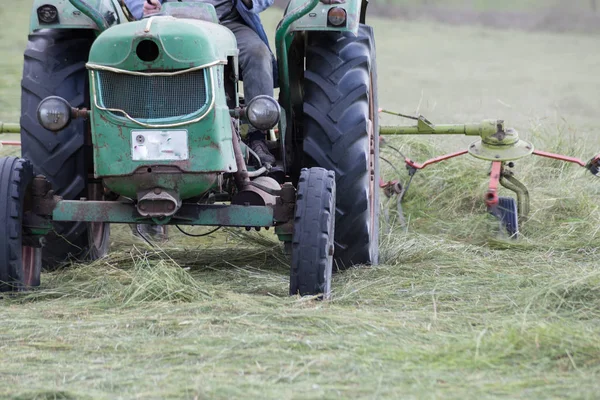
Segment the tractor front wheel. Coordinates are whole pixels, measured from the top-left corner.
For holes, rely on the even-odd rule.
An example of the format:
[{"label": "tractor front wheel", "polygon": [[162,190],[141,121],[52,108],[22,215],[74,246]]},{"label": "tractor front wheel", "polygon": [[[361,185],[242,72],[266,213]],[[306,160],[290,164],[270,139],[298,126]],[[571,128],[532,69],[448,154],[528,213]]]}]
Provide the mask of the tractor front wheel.
[{"label": "tractor front wheel", "polygon": [[25,210],[25,199],[27,191],[33,179],[33,170],[30,162],[14,157],[2,157],[0,161],[0,292],[18,291],[28,286],[38,286],[41,269],[41,249],[23,245],[22,227]]},{"label": "tractor front wheel", "polygon": [[298,184],[292,241],[292,263],[290,277],[290,295],[320,295],[325,299],[330,298],[332,269],[334,245],[336,184],[334,172],[320,168],[302,169]]}]

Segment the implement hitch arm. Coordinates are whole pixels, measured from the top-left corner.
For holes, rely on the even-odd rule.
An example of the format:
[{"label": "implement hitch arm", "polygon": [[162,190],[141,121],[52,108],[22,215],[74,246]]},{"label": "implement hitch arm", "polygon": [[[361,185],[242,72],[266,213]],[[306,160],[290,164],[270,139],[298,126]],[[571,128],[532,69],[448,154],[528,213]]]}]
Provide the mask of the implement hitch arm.
[{"label": "implement hitch arm", "polygon": [[[20,125],[13,123],[4,123],[0,121],[0,136],[3,134],[16,134],[20,133]],[[20,141],[10,140],[0,140],[0,148],[2,145],[15,146],[20,146]]]},{"label": "implement hitch arm", "polygon": [[380,135],[416,135],[420,134],[433,135],[449,135],[460,134],[470,136],[482,136],[480,137],[490,136],[504,129],[504,121],[500,120],[485,120],[480,123],[462,124],[451,124],[435,125],[422,116],[417,117],[413,117],[391,112],[386,110],[379,110],[382,112],[407,118],[418,121],[416,125],[406,126],[380,126]]},{"label": "implement hitch arm", "polygon": [[19,124],[11,123],[4,123],[0,121],[0,134],[7,133],[20,133],[20,126]]}]

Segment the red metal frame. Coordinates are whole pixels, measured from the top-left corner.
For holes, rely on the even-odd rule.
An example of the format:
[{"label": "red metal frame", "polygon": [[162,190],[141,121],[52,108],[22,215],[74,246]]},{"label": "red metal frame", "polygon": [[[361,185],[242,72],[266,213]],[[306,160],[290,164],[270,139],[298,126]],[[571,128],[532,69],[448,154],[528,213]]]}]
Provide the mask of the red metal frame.
[{"label": "red metal frame", "polygon": [[386,188],[387,187],[391,187],[399,183],[399,180],[395,180],[386,182],[380,177],[379,183],[379,187],[382,189]]},{"label": "red metal frame", "polygon": [[0,141],[0,145],[15,146],[21,146],[21,142],[19,141]]},{"label": "red metal frame", "polygon": [[406,165],[417,170],[422,169],[430,165],[443,161],[460,156],[467,154],[469,150],[465,150],[457,152],[448,154],[437,157],[426,161],[421,164],[413,161],[407,158],[405,160]]},{"label": "red metal frame", "polygon": [[488,190],[485,196],[485,202],[488,207],[492,207],[497,205],[499,201],[498,196],[498,192],[499,182],[501,177],[502,171],[503,166],[501,161],[493,161],[492,165]]},{"label": "red metal frame", "polygon": [[547,152],[535,150],[533,153],[535,155],[548,158],[574,163],[579,165],[583,167],[587,167],[587,163],[577,158]]}]

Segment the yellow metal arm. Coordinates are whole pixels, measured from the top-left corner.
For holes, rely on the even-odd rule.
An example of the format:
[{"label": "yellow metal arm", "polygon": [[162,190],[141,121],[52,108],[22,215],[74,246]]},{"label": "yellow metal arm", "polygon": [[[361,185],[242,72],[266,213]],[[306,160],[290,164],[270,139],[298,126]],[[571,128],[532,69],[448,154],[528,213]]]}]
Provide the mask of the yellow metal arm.
[{"label": "yellow metal arm", "polygon": [[20,133],[20,125],[15,123],[4,123],[0,121],[0,134],[5,133]]}]

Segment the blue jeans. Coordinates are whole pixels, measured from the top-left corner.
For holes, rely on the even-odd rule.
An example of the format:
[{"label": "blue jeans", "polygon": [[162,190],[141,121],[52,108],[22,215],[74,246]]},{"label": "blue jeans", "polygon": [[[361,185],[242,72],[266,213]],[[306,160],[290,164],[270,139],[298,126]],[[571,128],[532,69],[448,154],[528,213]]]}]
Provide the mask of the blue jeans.
[{"label": "blue jeans", "polygon": [[273,74],[272,57],[271,52],[255,31],[240,21],[229,21],[222,24],[232,31],[235,35],[239,51],[239,64],[243,82],[244,94],[246,105],[253,98],[259,95],[266,95],[273,96]]}]

